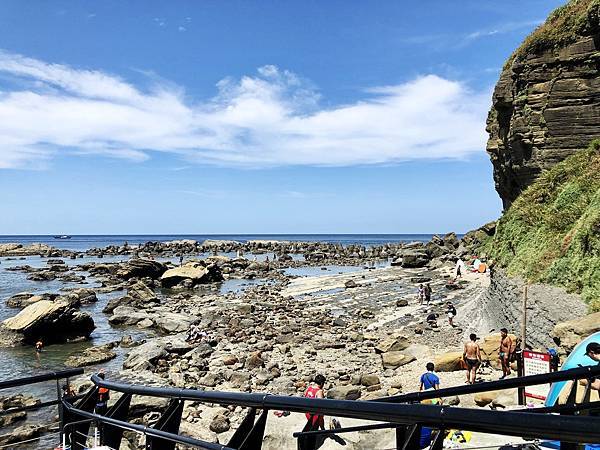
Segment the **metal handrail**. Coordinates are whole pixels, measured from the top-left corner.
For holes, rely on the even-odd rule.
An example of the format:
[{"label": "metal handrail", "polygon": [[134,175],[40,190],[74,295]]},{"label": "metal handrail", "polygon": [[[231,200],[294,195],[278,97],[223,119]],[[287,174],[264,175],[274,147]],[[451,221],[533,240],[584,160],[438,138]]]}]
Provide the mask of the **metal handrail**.
[{"label": "metal handrail", "polygon": [[386,402],[403,403],[416,402],[429,399],[440,398],[499,390],[523,387],[579,379],[585,379],[600,376],[600,365],[594,366],[587,366],[544,374],[533,375],[501,380],[484,382],[473,385],[466,385],[434,390],[415,392],[370,400],[374,402]]},{"label": "metal handrail", "polygon": [[[132,385],[104,380],[94,375],[91,380],[97,385],[120,392],[157,397],[163,397],[227,405],[233,405],[271,410],[275,409],[293,412],[306,412],[350,418],[388,422],[411,425],[417,423],[424,426],[447,429],[456,428],[478,432],[519,436],[525,436],[574,442],[600,442],[600,430],[598,418],[575,416],[561,416],[520,412],[483,410],[433,405],[341,400],[305,398],[252,393],[240,393],[152,387]],[[583,371],[576,374],[592,374],[596,371]],[[100,415],[99,420],[106,420]]]},{"label": "metal handrail", "polygon": [[[93,420],[124,429],[138,432],[145,435],[163,439],[173,442],[184,444],[207,450],[236,450],[224,445],[211,443],[192,438],[171,433],[156,429],[146,426],[133,424],[108,417],[85,411],[76,408],[63,399],[62,401],[63,407],[72,413],[79,416],[85,417],[89,420]],[[65,428],[73,424],[81,421],[65,424]]]},{"label": "metal handrail", "polygon": [[21,386],[48,381],[52,381],[71,377],[73,376],[82,375],[85,371],[81,368],[74,368],[61,371],[57,371],[44,374],[10,380],[0,381],[0,389],[4,389]]}]

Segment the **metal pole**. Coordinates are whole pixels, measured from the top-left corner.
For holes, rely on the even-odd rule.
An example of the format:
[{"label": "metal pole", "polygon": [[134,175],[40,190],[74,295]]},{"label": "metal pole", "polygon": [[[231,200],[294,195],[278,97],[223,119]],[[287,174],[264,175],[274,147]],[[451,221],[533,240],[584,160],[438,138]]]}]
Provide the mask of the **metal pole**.
[{"label": "metal pole", "polygon": [[[522,303],[521,337],[521,350],[517,357],[517,373],[519,377],[524,377],[524,351],[526,348],[526,335],[527,313],[527,307],[528,287],[527,282],[524,287]],[[519,405],[526,405],[525,394],[525,387],[518,387],[518,401]]]},{"label": "metal pole", "polygon": [[522,350],[526,349],[526,335],[527,313],[527,304],[528,290],[528,286],[526,283],[524,287],[522,306],[522,313],[521,332]]},{"label": "metal pole", "polygon": [[56,380],[57,399],[58,403],[59,421],[59,434],[61,442],[63,439],[64,430],[63,426],[64,422],[64,412],[63,405],[61,401],[61,391],[60,386],[59,379]]}]

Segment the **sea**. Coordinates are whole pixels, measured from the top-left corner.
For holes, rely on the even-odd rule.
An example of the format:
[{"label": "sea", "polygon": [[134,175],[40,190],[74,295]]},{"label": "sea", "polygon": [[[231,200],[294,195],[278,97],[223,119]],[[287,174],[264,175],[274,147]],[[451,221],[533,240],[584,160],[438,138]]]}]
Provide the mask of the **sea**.
[{"label": "sea", "polygon": [[367,246],[382,245],[388,243],[419,241],[429,241],[434,234],[206,234],[202,235],[190,234],[174,234],[172,235],[74,235],[69,239],[57,239],[51,235],[0,235],[0,244],[16,242],[24,244],[37,243],[45,243],[57,248],[78,251],[83,251],[93,248],[105,247],[111,245],[122,245],[126,242],[131,245],[152,241],[161,242],[184,239],[191,239],[201,242],[205,240],[230,240],[242,242],[253,240],[275,240],[301,242],[326,242],[347,245],[353,244]]}]

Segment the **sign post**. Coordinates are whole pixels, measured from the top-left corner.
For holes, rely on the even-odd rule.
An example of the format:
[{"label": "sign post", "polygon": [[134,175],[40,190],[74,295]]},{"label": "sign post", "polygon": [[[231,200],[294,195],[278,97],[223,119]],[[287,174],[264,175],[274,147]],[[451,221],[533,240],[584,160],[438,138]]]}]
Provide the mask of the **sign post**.
[{"label": "sign post", "polygon": [[[543,353],[524,350],[523,353],[524,376],[543,374],[550,373],[550,355],[547,353]],[[544,385],[527,386],[524,393],[525,397],[541,400],[546,400],[547,395],[550,388],[550,384],[542,384]]]}]

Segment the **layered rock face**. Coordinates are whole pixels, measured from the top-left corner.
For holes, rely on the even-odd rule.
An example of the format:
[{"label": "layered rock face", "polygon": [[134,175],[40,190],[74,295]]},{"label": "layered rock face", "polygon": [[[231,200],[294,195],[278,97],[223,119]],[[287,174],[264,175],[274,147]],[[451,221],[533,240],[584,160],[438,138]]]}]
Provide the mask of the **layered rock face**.
[{"label": "layered rock face", "polygon": [[[489,135],[487,150],[493,163],[496,188],[506,210],[523,189],[530,185],[542,171],[552,166],[578,151],[586,148],[592,139],[600,137],[600,35],[598,25],[597,7],[593,1],[585,0],[577,3],[572,2],[551,15],[547,22],[529,37],[503,70],[493,95],[493,104],[488,117],[487,128]],[[591,3],[586,11],[584,3]]]}]

